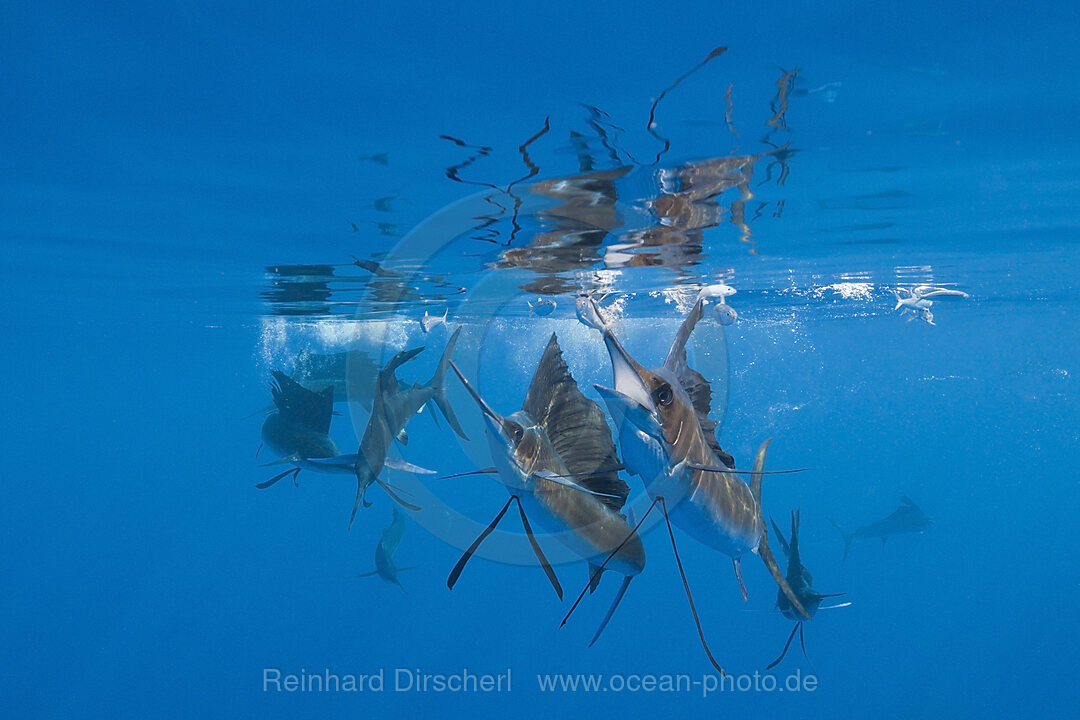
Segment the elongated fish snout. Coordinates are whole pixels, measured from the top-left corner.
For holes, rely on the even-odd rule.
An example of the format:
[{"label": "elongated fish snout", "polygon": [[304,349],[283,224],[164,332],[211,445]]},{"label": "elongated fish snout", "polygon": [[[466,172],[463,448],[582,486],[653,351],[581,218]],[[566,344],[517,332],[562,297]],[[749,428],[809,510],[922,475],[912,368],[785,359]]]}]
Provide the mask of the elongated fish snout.
[{"label": "elongated fish snout", "polygon": [[651,437],[659,439],[663,437],[663,430],[656,412],[631,397],[616,390],[596,384],[594,388],[606,404],[616,427],[621,429],[627,423],[632,427],[645,433]]},{"label": "elongated fish snout", "polygon": [[482,416],[489,431],[489,438],[496,439],[501,443],[500,448],[502,452],[513,452],[514,443],[521,438],[514,438],[515,431],[521,429],[516,423],[512,423],[495,411],[482,397],[466,378],[457,366],[452,361],[450,365],[468,392],[479,406]]},{"label": "elongated fish snout", "polygon": [[606,332],[603,337],[611,359],[614,381],[614,391],[631,400],[649,413],[656,414],[657,409],[650,390],[645,378],[648,371],[633,359],[610,332]]},{"label": "elongated fish snout", "polygon": [[451,362],[450,366],[458,377],[467,391],[479,406],[485,419],[501,425],[503,417],[493,410],[465,377],[455,363]]}]

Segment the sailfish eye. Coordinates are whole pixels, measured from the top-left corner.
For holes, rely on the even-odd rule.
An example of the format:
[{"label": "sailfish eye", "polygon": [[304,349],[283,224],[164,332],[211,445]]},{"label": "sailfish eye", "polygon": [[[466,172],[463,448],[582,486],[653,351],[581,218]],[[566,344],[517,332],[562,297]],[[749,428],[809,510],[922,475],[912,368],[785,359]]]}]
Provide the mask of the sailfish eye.
[{"label": "sailfish eye", "polygon": [[523,439],[524,433],[522,426],[516,423],[512,423],[511,426],[512,433],[515,443],[519,442]]},{"label": "sailfish eye", "polygon": [[655,391],[654,396],[658,403],[663,406],[667,406],[673,401],[673,394],[671,386],[666,383],[662,385]]}]

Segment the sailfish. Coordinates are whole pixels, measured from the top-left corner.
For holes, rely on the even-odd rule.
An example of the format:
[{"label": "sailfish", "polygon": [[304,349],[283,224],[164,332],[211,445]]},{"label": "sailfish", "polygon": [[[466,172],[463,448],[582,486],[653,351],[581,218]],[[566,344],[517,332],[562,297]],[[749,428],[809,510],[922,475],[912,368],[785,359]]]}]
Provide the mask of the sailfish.
[{"label": "sailfish", "polygon": [[403,592],[407,592],[398,578],[398,573],[405,570],[414,569],[415,566],[398,568],[394,562],[393,556],[402,539],[405,529],[405,516],[393,505],[393,515],[391,523],[383,532],[376,547],[374,557],[376,569],[372,571],[360,574],[356,577],[366,577],[377,575],[387,582],[398,586]]},{"label": "sailfish", "polygon": [[496,473],[512,495],[499,514],[463,556],[447,580],[451,590],[469,558],[492,531],[515,500],[531,544],[560,598],[563,590],[531,531],[529,517],[589,564],[590,576],[589,589],[595,591],[601,577],[600,562],[609,557],[605,568],[624,575],[622,584],[589,645],[595,643],[613,616],[632,579],[645,568],[645,547],[622,512],[630,488],[618,475],[620,466],[609,426],[599,405],[583,395],[563,359],[556,335],[552,334],[536,369],[520,411],[502,417],[479,394],[452,362],[452,367],[481,409]]},{"label": "sailfish", "polygon": [[[802,564],[799,547],[800,513],[797,509],[791,515],[790,542],[786,539],[777,524],[770,519],[776,538],[788,560],[786,576],[788,584],[797,596],[806,612],[812,617],[819,610],[824,599],[841,596],[845,593],[820,594],[812,588],[813,578],[809,570]],[[784,659],[797,631],[800,638],[800,644],[804,657],[807,657],[803,629],[803,618],[796,614],[788,598],[781,590],[777,592],[776,607],[784,617],[796,623],[789,636],[781,654],[765,669],[772,669]],[[851,603],[843,603],[828,608],[845,607]]]},{"label": "sailfish", "polygon": [[373,483],[378,483],[395,501],[412,510],[420,509],[404,501],[391,486],[379,478],[384,466],[420,474],[433,474],[435,472],[389,456],[389,449],[394,439],[405,440],[405,425],[429,402],[435,405],[456,433],[464,439],[468,439],[446,397],[444,381],[452,353],[460,332],[460,326],[449,339],[430,382],[403,387],[396,375],[397,369],[417,356],[425,347],[420,347],[402,351],[393,356],[379,373],[376,379],[372,412],[362,437],[358,453],[313,461],[317,464],[343,469],[354,474],[357,480],[357,492],[349,523],[350,528],[361,503],[366,507],[372,504],[365,499],[366,489]]},{"label": "sailfish", "polygon": [[[339,454],[327,435],[333,403],[332,387],[318,394],[307,390],[281,373],[275,373],[276,380],[295,391],[296,397],[305,401],[301,408],[310,408],[310,413],[291,412],[285,417],[300,428],[289,433],[280,433],[293,445],[297,445],[298,437],[304,439],[318,451],[303,457],[295,451],[272,464],[290,463],[298,466],[257,486],[264,489],[289,473],[299,472],[299,468],[308,468],[323,472],[353,475],[357,481],[357,492],[349,522],[350,528],[361,503],[366,507],[372,504],[365,499],[367,487],[376,482],[399,504],[412,510],[421,509],[401,498],[392,485],[379,478],[384,466],[421,475],[435,472],[389,455],[391,444],[396,440],[403,444],[408,442],[405,426],[426,405],[431,403],[440,411],[455,432],[464,439],[468,439],[445,395],[444,380],[460,327],[448,341],[434,374],[428,383],[403,386],[396,376],[397,369],[414,358],[426,348],[420,347],[402,351],[394,355],[378,373],[375,382],[372,411],[356,454]],[[264,439],[269,440],[264,426]],[[277,415],[286,415],[282,410]]]},{"label": "sailfish", "polygon": [[628,354],[617,339],[590,298],[581,319],[602,332],[613,368],[614,388],[594,386],[608,406],[618,429],[620,447],[626,468],[642,479],[653,502],[650,512],[659,502],[669,521],[700,542],[731,557],[743,599],[747,597],[739,562],[746,553],[758,553],[778,586],[801,616],[810,617],[782,574],[769,547],[761,506],[761,483],[769,440],[765,440],[757,451],[749,485],[740,478],[715,438],[715,422],[710,419],[711,389],[707,380],[687,365],[686,342],[704,312],[704,301],[700,298],[681,325],[661,367],[649,371]]},{"label": "sailfish", "polygon": [[829,520],[843,536],[844,544],[843,562],[845,562],[853,542],[876,538],[880,539],[883,547],[891,536],[909,533],[922,533],[933,524],[933,519],[928,517],[911,498],[903,496],[899,507],[888,516],[870,524],[858,527],[855,531],[851,532],[846,531],[834,521]]},{"label": "sailfish", "polygon": [[318,392],[306,388],[282,372],[275,370],[272,374],[271,390],[273,399],[272,410],[264,421],[261,432],[263,443],[281,457],[263,467],[285,464],[294,466],[270,479],[257,484],[260,489],[268,488],[284,477],[292,474],[294,483],[301,469],[308,468],[321,472],[325,469],[313,460],[336,457],[340,452],[328,433],[333,413],[334,387],[327,387]]}]

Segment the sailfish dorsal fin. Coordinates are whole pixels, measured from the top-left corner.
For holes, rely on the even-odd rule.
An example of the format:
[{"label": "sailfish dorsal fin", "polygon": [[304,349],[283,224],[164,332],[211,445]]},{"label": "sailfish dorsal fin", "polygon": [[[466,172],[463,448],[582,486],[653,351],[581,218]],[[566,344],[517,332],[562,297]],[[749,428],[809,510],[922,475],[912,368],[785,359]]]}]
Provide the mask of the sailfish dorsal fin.
[{"label": "sailfish dorsal fin", "polygon": [[603,502],[616,511],[621,509],[629,492],[629,487],[618,475],[619,463],[611,433],[603,412],[597,404],[583,395],[563,359],[556,335],[552,334],[531,383],[522,408],[544,430],[557,453],[571,474],[573,482],[594,493]]},{"label": "sailfish dorsal fin", "polygon": [[281,371],[273,370],[272,375],[275,381],[271,386],[273,401],[279,413],[284,417],[310,431],[325,434],[329,432],[333,411],[333,386],[328,387],[318,392],[307,389]]},{"label": "sailfish dorsal fin", "polygon": [[700,298],[680,327],[665,359],[664,367],[673,373],[691,400],[707,443],[714,453],[721,457],[729,457],[721,448],[716,437],[716,423],[710,416],[712,401],[712,389],[710,383],[699,373],[687,365],[686,344],[698,321],[704,316],[704,303]]}]

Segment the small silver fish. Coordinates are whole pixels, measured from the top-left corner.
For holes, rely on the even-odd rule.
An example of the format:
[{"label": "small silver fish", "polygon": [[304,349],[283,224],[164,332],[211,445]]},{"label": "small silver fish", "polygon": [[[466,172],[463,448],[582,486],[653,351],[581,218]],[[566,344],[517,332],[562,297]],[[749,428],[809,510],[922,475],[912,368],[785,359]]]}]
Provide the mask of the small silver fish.
[{"label": "small silver fish", "polygon": [[422,328],[425,333],[430,333],[437,327],[440,325],[446,325],[448,316],[448,307],[442,316],[431,315],[426,311],[420,321]]},{"label": "small silver fish", "polygon": [[556,302],[548,298],[538,298],[535,303],[528,303],[531,313],[539,317],[545,317],[551,315],[556,308]]},{"label": "small silver fish", "polygon": [[578,297],[575,303],[576,314],[580,322],[586,326],[602,332],[609,328],[608,321],[604,319],[600,312],[599,306],[592,300],[590,296],[582,294]]},{"label": "small silver fish", "polygon": [[[897,299],[897,303],[893,310],[903,310],[912,312],[914,316],[920,318],[931,325],[936,325],[933,321],[934,317],[930,309],[934,301],[918,295],[911,290],[904,288],[898,288],[894,293]],[[909,316],[909,320],[915,318]],[[901,294],[906,293],[906,297]]]},{"label": "small silver fish", "polygon": [[699,292],[698,298],[724,298],[732,296],[737,292],[735,288],[724,283],[719,283],[703,287]]},{"label": "small silver fish", "polygon": [[968,298],[970,295],[963,291],[927,285],[921,285],[915,287],[910,291],[913,297],[924,299],[946,297]]}]

